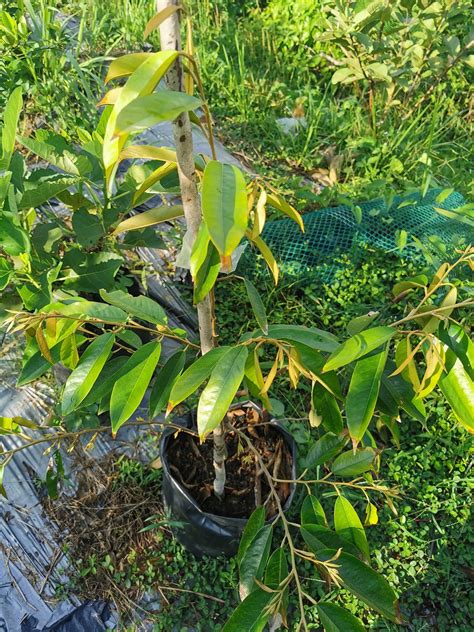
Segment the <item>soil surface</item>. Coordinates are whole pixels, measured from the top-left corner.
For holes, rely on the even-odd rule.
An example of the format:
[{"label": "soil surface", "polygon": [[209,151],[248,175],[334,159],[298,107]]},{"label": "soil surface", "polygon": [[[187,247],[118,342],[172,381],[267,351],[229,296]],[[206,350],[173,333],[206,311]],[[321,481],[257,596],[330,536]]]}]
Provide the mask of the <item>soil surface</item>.
[{"label": "soil surface", "polygon": [[[226,436],[227,451],[225,496],[223,500],[218,499],[213,492],[214,469],[213,464],[213,446],[212,435],[201,445],[197,437],[183,432],[168,441],[168,459],[173,477],[182,484],[205,512],[213,514],[238,518],[248,518],[258,505],[265,505],[267,519],[273,517],[277,512],[275,497],[271,494],[266,475],[262,472],[256,456],[234,430],[229,430]],[[290,480],[292,476],[292,455],[283,435],[278,429],[267,423],[263,423],[257,411],[252,408],[238,408],[227,414],[231,425],[246,434],[261,457],[265,466],[274,478]],[[290,493],[290,485],[286,483],[278,483],[276,489],[283,506]]]}]

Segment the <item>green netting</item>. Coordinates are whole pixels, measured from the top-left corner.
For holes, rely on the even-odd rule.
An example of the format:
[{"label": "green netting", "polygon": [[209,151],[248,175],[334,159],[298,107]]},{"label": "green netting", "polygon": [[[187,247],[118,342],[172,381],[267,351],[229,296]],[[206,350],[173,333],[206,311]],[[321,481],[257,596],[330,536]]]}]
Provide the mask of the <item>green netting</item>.
[{"label": "green netting", "polygon": [[[415,245],[414,238],[426,246],[443,247],[448,260],[454,253],[454,249],[474,242],[474,230],[471,226],[436,211],[434,207],[448,211],[452,211],[464,205],[466,201],[460,193],[453,192],[440,204],[436,199],[442,190],[434,188],[423,197],[419,194],[395,198],[389,209],[382,199],[360,203],[352,208],[345,205],[313,211],[304,215],[305,233],[303,234],[292,220],[285,219],[266,222],[262,237],[272,251],[283,274],[311,279],[317,277],[324,281],[329,281],[337,270],[341,268],[348,257],[357,263],[368,246],[387,252],[393,252],[411,260],[420,258],[420,248]],[[239,269],[258,274],[265,266],[255,266],[255,259],[247,248],[239,264]],[[407,240],[406,245],[400,249],[405,236]]]}]

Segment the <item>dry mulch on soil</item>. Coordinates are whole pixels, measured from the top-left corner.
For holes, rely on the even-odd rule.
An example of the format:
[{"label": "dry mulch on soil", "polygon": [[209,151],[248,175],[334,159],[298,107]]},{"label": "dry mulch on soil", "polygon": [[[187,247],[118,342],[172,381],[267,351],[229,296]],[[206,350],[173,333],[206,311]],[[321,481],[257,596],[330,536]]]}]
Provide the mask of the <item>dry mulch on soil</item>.
[{"label": "dry mulch on soil", "polygon": [[[267,518],[273,517],[277,512],[275,500],[271,495],[267,480],[258,463],[255,455],[239,437],[235,431],[230,430],[226,435],[226,444],[227,448],[225,497],[220,501],[213,493],[214,470],[213,465],[213,442],[211,436],[201,445],[198,438],[188,433],[180,433],[169,442],[168,458],[172,474],[184,487],[205,512],[238,518],[248,518],[258,505],[265,504]],[[229,422],[248,436],[259,453],[266,467],[274,478],[290,480],[292,476],[292,455],[282,434],[274,426],[263,423],[257,411],[251,407],[232,410],[228,415]],[[276,488],[283,506],[289,495],[290,488],[288,483],[279,483]]]}]

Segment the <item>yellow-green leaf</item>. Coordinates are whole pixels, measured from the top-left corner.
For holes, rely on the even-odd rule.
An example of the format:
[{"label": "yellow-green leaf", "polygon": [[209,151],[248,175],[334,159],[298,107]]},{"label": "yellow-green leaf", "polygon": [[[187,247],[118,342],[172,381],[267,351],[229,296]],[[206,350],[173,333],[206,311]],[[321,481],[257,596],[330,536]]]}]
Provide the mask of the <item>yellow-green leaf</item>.
[{"label": "yellow-green leaf", "polygon": [[232,348],[219,359],[211,374],[209,381],[202,393],[199,401],[197,413],[197,423],[199,435],[202,440],[221,423],[227,413],[229,408],[244,377],[245,365],[249,350],[244,346],[238,346]]},{"label": "yellow-green leaf", "polygon": [[114,235],[128,231],[138,230],[183,216],[184,210],[181,205],[167,206],[163,205],[163,206],[153,208],[126,219],[119,223],[113,232]]},{"label": "yellow-green leaf", "polygon": [[146,60],[151,57],[153,53],[149,52],[138,52],[136,53],[126,54],[112,61],[110,65],[105,80],[105,84],[116,78],[130,75]]},{"label": "yellow-green leaf", "polygon": [[203,217],[208,229],[210,237],[221,257],[229,257],[239,244],[246,231],[248,220],[247,198],[245,181],[241,172],[237,167],[212,160],[205,166],[202,189],[202,207]]}]

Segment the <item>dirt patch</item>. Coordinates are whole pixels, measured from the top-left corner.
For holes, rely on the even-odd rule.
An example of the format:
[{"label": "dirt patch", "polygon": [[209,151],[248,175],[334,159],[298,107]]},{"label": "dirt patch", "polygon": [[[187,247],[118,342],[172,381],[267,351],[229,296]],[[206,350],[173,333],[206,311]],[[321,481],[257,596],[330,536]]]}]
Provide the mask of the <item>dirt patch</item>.
[{"label": "dirt patch", "polygon": [[[220,501],[213,493],[214,470],[213,465],[213,446],[212,435],[201,445],[196,437],[187,433],[180,433],[169,441],[168,456],[171,471],[176,480],[182,484],[205,512],[239,518],[248,518],[258,505],[265,504],[267,518],[273,517],[277,512],[275,500],[271,495],[267,480],[258,463],[258,459],[236,432],[231,430],[226,435],[227,452],[225,497]],[[229,422],[248,436],[259,453],[266,467],[274,477],[288,480],[292,478],[292,455],[282,434],[276,427],[263,422],[257,411],[252,408],[236,409],[229,414]],[[289,483],[279,483],[276,490],[283,505],[290,494]]]},{"label": "dirt patch", "polygon": [[[156,530],[150,529],[150,524],[164,517],[161,499],[161,473],[132,460],[120,458],[114,453],[101,462],[90,461],[80,468],[77,473],[78,489],[74,496],[62,494],[56,500],[44,499],[44,509],[56,525],[64,550],[75,566],[71,573],[72,588],[75,594],[86,599],[99,598],[115,602],[120,611],[127,610],[141,594],[141,586],[127,586],[127,594],[120,598],[117,584],[122,583],[122,573],[125,580],[132,564],[138,564],[137,572],[146,570],[145,562],[149,557],[149,551],[157,548]],[[140,560],[144,560],[144,568],[140,570]]]}]

